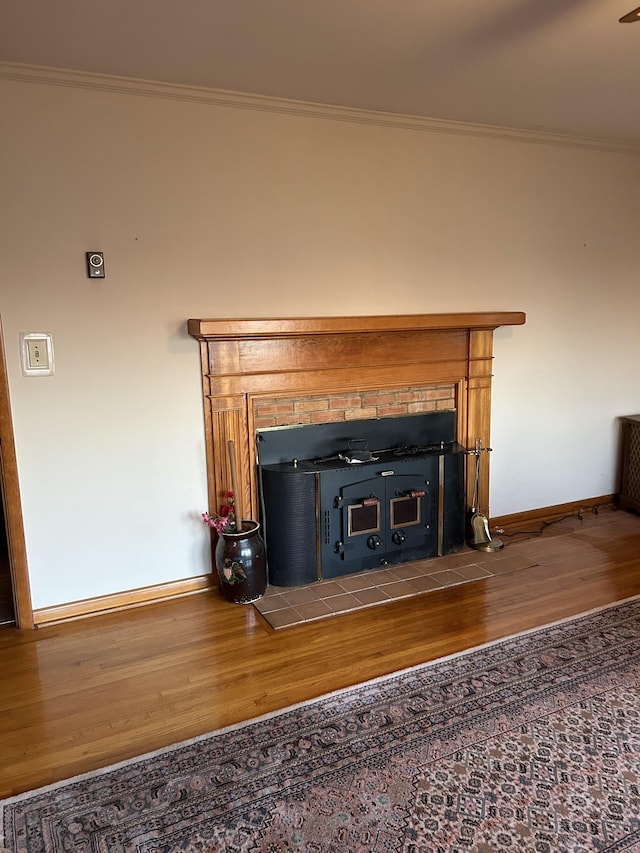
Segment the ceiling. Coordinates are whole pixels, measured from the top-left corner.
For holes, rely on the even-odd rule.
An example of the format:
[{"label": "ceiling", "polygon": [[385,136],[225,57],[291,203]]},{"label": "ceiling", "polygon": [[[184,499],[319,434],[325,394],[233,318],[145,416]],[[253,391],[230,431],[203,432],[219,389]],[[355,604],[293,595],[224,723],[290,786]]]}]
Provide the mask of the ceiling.
[{"label": "ceiling", "polygon": [[466,0],[0,0],[0,60],[286,98],[340,106],[640,144],[640,26],[617,22],[639,0],[483,0],[473,4]]}]

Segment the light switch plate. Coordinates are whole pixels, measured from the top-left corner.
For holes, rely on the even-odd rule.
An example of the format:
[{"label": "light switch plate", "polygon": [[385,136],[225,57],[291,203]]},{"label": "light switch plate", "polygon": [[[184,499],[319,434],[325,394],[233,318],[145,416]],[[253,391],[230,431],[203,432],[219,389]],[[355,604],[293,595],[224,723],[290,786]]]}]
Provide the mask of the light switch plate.
[{"label": "light switch plate", "polygon": [[24,376],[50,376],[54,374],[54,358],[52,337],[51,333],[37,332],[21,333],[20,338],[22,370]]}]

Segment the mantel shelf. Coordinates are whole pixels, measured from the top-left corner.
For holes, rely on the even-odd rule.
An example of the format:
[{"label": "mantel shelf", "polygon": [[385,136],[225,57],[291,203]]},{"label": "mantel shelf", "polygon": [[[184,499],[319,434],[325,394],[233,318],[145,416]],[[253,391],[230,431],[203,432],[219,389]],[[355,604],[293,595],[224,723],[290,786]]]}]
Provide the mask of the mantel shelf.
[{"label": "mantel shelf", "polygon": [[501,326],[525,324],[525,312],[485,312],[362,316],[348,317],[339,316],[331,317],[261,318],[244,319],[226,318],[204,319],[189,319],[188,332],[198,340],[272,338],[294,336],[377,333],[395,331],[427,331],[467,329],[472,330],[486,329],[493,330]]}]

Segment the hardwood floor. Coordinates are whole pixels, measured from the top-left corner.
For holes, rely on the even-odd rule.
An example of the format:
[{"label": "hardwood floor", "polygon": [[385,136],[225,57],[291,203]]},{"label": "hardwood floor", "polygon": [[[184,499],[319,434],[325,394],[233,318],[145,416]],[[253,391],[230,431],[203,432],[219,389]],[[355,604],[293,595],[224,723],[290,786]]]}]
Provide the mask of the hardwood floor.
[{"label": "hardwood floor", "polygon": [[506,538],[508,549],[532,557],[538,564],[521,572],[493,577],[274,632],[252,606],[230,605],[212,591],[162,603],[32,631],[0,627],[0,797],[7,796],[112,763],[275,710],[353,684],[640,594],[640,517],[602,508],[598,514],[561,522],[533,538]]}]

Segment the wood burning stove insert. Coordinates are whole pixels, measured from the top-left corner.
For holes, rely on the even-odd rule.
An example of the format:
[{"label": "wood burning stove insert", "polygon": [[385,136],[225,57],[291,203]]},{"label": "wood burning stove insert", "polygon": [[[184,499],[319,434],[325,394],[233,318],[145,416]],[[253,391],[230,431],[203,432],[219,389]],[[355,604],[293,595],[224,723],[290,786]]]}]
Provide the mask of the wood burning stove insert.
[{"label": "wood burning stove insert", "polygon": [[270,583],[279,586],[298,586],[319,580],[413,560],[447,554],[462,549],[465,539],[464,483],[464,448],[455,441],[455,411],[449,411],[381,419],[263,429],[256,431],[262,516]]}]

